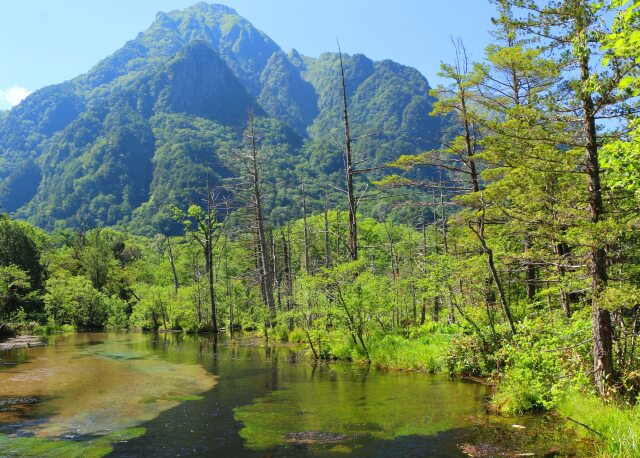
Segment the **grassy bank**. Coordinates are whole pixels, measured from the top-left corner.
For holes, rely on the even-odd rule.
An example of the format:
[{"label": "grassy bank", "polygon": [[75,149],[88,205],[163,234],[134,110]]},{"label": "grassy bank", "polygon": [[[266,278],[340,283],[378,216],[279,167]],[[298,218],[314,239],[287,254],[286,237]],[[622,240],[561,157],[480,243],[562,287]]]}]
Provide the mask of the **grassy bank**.
[{"label": "grassy bank", "polygon": [[[518,336],[487,354],[482,353],[482,343],[472,335],[465,334],[460,327],[444,326],[432,323],[388,333],[372,335],[366,340],[369,361],[360,346],[347,337],[329,334],[316,344],[325,360],[352,361],[385,369],[434,373],[446,372],[456,376],[481,376],[495,385],[489,405],[498,414],[514,415],[536,412],[554,411],[567,420],[567,426],[575,429],[578,434],[594,442],[596,455],[610,458],[640,456],[640,408],[603,401],[588,391],[589,381],[581,370],[585,369],[584,349],[572,342],[580,343],[585,317],[576,316],[570,325],[565,324],[560,335],[560,324],[553,326],[540,320],[534,320],[522,326]],[[302,329],[296,329],[287,335],[289,341],[309,345]],[[563,351],[563,358],[558,358],[557,352],[551,350],[563,346],[570,348]]]},{"label": "grassy bank", "polygon": [[[366,350],[343,332],[335,333],[326,333],[320,337],[316,336],[312,337],[315,349],[320,359],[328,361],[351,361],[364,364],[370,364],[378,368],[385,369],[434,373],[447,371],[448,352],[453,338],[461,332],[458,327],[444,326],[431,322],[422,326],[406,328],[398,328],[389,332],[372,334],[365,339]],[[308,338],[302,329],[297,328],[290,332],[282,332],[278,338],[291,342],[304,344],[309,350],[309,356],[313,357]]]},{"label": "grassy bank", "polygon": [[565,399],[559,404],[557,409],[559,413],[568,419],[579,433],[592,438],[596,440],[596,450],[597,455],[609,458],[624,458],[640,456],[640,406],[633,407],[611,403],[606,403],[594,396],[576,393],[568,393]]}]

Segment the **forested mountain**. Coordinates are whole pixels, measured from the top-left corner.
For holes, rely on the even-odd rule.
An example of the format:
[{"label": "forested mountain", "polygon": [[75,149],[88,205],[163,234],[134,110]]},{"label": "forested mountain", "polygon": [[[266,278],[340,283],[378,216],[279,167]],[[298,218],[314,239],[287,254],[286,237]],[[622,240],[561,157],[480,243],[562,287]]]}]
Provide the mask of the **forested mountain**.
[{"label": "forested mountain", "polygon": [[[227,6],[200,3],[185,10],[158,14],[151,27],[81,76],[37,91],[9,112],[0,114],[0,209],[45,228],[127,224],[134,231],[148,233],[168,229],[172,220],[160,210],[169,205],[184,205],[198,200],[208,178],[214,188],[237,172],[237,157],[250,108],[256,114],[256,126],[269,156],[263,176],[269,185],[267,199],[272,219],[281,222],[299,215],[291,214],[292,193],[303,179],[308,185],[311,206],[318,205],[327,183],[341,179],[342,151],[332,138],[341,134],[341,84],[338,54],[329,52],[317,58],[303,56],[293,49],[287,54],[272,40]],[[440,138],[440,120],[429,116],[433,102],[426,79],[417,71],[390,61],[375,62],[363,55],[345,56],[345,75],[354,136],[365,136],[356,149],[373,166],[393,161],[402,154],[414,153],[436,145]]]}]

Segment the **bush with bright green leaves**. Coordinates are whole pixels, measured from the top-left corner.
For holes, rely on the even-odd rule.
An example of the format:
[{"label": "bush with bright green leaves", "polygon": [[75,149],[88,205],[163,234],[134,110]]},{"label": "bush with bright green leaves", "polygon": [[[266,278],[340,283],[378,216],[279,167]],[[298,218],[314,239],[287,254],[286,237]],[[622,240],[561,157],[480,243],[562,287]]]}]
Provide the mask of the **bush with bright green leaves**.
[{"label": "bush with bright green leaves", "polygon": [[112,308],[112,300],[102,292],[94,288],[90,280],[84,276],[61,275],[47,280],[46,287],[47,292],[44,297],[46,315],[53,323],[74,325],[79,330],[102,329],[107,324]]},{"label": "bush with bright green leaves", "polygon": [[497,353],[505,360],[505,367],[502,373],[496,375],[497,388],[492,403],[500,411],[511,413],[520,413],[529,411],[553,409],[561,402],[569,389],[577,387],[586,387],[589,382],[586,375],[588,364],[589,339],[585,339],[585,332],[590,331],[588,324],[588,313],[575,313],[571,321],[567,320],[559,313],[547,313],[543,316],[524,320],[518,328],[518,333]]},{"label": "bush with bright green leaves", "polygon": [[489,376],[497,367],[497,362],[493,353],[487,351],[487,347],[488,343],[484,342],[478,334],[458,334],[453,337],[447,350],[446,361],[448,369],[451,374],[458,374],[468,376]]},{"label": "bush with bright green leaves", "polygon": [[445,366],[446,349],[450,342],[450,336],[442,334],[425,335],[412,339],[399,335],[388,334],[372,341],[369,351],[372,364],[380,368],[423,371],[423,372],[434,373],[440,372]]}]

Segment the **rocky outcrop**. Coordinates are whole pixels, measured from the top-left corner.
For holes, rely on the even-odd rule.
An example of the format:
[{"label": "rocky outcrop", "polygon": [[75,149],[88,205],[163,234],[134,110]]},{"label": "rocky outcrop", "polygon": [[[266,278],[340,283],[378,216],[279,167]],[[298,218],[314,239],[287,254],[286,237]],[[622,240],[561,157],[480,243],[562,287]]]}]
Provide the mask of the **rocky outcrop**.
[{"label": "rocky outcrop", "polygon": [[10,350],[20,348],[24,348],[44,346],[45,345],[44,341],[42,337],[29,335],[25,335],[14,338],[9,339],[3,342],[0,342],[0,350]]}]

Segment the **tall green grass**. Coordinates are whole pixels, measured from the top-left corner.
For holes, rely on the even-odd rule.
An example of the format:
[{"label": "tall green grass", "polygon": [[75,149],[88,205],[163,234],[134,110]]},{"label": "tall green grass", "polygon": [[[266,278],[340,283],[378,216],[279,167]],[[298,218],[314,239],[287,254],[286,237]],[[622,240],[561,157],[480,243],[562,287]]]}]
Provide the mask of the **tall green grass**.
[{"label": "tall green grass", "polygon": [[[447,370],[447,359],[452,338],[460,332],[457,326],[443,326],[436,323],[428,323],[424,325],[408,328],[398,328],[387,333],[379,332],[366,335],[364,339],[368,356],[360,344],[356,344],[348,333],[334,330],[324,335],[322,339],[314,340],[314,344],[320,358],[324,360],[352,361],[363,364],[371,364],[378,368],[398,370],[417,371],[432,373],[441,372]],[[302,330],[295,329],[288,334],[289,342],[302,343],[308,345],[307,338]]]},{"label": "tall green grass", "polygon": [[[422,326],[396,330],[388,333],[377,333],[367,336],[366,342],[370,364],[385,369],[419,371],[434,373],[444,371],[447,366],[447,354],[453,334],[459,332],[457,327],[445,326],[430,322]],[[338,339],[332,339],[327,348],[330,358],[348,360],[359,362],[366,362],[366,357],[361,348],[355,346],[351,339],[343,337]]]},{"label": "tall green grass", "polygon": [[372,342],[369,351],[371,363],[377,367],[399,370],[410,370],[434,373],[440,372],[446,368],[446,355],[451,335],[435,333],[414,338],[408,338],[403,336],[390,334],[384,336],[380,339]]},{"label": "tall green grass", "polygon": [[[629,407],[606,403],[594,396],[572,393],[559,405],[557,410],[563,415],[573,420],[576,430],[585,435],[591,436],[597,441],[596,450],[596,455],[611,458],[619,458],[640,457],[640,406]],[[596,433],[574,422],[579,422],[587,426],[592,430],[598,432]]]}]

